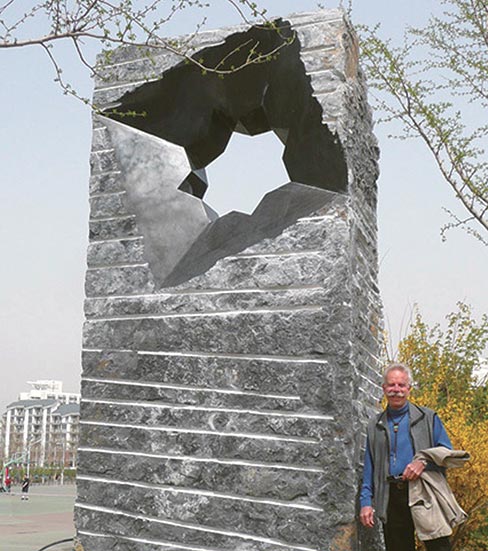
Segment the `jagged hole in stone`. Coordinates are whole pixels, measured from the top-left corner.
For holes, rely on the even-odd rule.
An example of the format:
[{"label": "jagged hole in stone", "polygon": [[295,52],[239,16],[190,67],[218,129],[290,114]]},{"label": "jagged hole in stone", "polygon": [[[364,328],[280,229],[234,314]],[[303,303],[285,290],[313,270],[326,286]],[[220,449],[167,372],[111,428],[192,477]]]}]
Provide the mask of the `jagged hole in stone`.
[{"label": "jagged hole in stone", "polygon": [[233,210],[251,214],[266,194],[287,182],[289,178],[282,160],[284,145],[272,131],[252,137],[234,132],[225,152],[207,167],[207,174],[209,186],[205,196],[205,202],[221,215]]},{"label": "jagged hole in stone", "polygon": [[[194,55],[209,67],[221,67],[228,70],[233,66],[245,64],[249,54],[243,44],[259,44],[264,51],[278,50],[280,55],[266,63],[252,64],[221,79],[213,73],[204,76],[199,68],[191,64],[179,64],[166,71],[160,80],[147,83],[124,95],[117,106],[119,112],[146,113],[145,117],[125,118],[117,114],[109,113],[113,118],[184,148],[194,175],[181,182],[178,189],[205,200],[206,183],[203,171],[225,151],[234,132],[255,136],[272,130],[284,144],[283,161],[289,176],[286,180],[322,189],[343,193],[347,191],[347,172],[343,149],[339,139],[322,121],[322,108],[315,97],[300,56],[300,45],[288,22],[276,20],[280,33],[260,26],[228,36],[222,45],[206,48]],[[290,39],[291,43],[283,48],[283,39]]]},{"label": "jagged hole in stone", "polygon": [[[315,97],[300,54],[300,44],[288,22],[276,20],[280,32],[263,27],[255,27],[228,36],[222,44],[199,51],[195,56],[208,66],[228,69],[245,64],[249,53],[243,44],[259,44],[264,51],[279,49],[279,54],[268,62],[247,65],[243,70],[229,73],[224,79],[213,73],[205,75],[193,64],[180,63],[165,71],[160,79],[143,84],[122,97],[117,107],[119,112],[147,113],[144,117],[127,118],[108,110],[107,115],[161,140],[147,140],[146,148],[141,132],[128,142],[142,142],[138,155],[145,159],[141,166],[151,166],[151,174],[141,177],[139,166],[131,167],[134,182],[126,183],[128,201],[136,214],[145,239],[145,253],[156,282],[160,287],[177,285],[206,271],[220,259],[238,252],[265,238],[275,237],[286,227],[331,202],[335,193],[346,194],[348,186],[346,162],[340,138],[322,122],[322,107]],[[233,136],[241,145],[240,150],[224,162],[229,168],[222,177],[227,197],[233,199],[232,205],[226,200],[219,206],[210,198],[210,202],[224,215],[219,218],[209,206],[209,188],[205,170],[226,151]],[[269,152],[259,142],[264,133],[267,140],[280,140],[284,147]],[[266,174],[266,166],[270,161],[281,167],[283,176]],[[245,152],[236,133],[249,136],[250,152]],[[125,162],[132,166],[138,158],[125,154]],[[283,39],[292,41],[281,49]],[[148,153],[148,148],[154,148],[154,155]],[[253,163],[256,171],[249,171]]]}]

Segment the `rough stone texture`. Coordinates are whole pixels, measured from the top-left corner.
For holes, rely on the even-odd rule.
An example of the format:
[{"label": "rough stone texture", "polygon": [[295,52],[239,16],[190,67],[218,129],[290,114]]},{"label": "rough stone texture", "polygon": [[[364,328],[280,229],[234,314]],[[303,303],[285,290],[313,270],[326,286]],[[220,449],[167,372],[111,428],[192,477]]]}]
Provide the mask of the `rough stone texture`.
[{"label": "rough stone texture", "polygon": [[[229,132],[210,134],[217,144],[175,145],[152,127],[141,131],[96,115],[94,119],[90,187],[91,216],[86,289],[81,424],[76,525],[86,551],[141,551],[180,550],[221,551],[375,551],[382,548],[374,534],[365,534],[356,524],[359,473],[365,440],[364,426],[379,398],[378,356],[381,314],[377,283],[376,208],[377,148],[358,61],[356,38],[341,10],[326,10],[285,18],[296,35],[292,76],[298,78],[312,122],[317,112],[329,144],[320,180],[307,181],[305,166],[313,164],[322,151],[286,155],[288,170],[300,164],[300,177],[269,194],[250,217],[237,212],[217,220],[201,199],[206,189],[205,175],[188,160],[204,149],[214,155],[233,131],[260,133],[268,122],[284,142],[298,141],[307,124],[293,130],[270,122],[280,119],[281,94],[269,95],[259,109],[228,103],[241,110]],[[162,89],[180,60],[170,53],[152,57],[142,49],[125,48],[114,51],[104,79],[96,82],[94,99],[103,109]],[[190,50],[211,55],[249,30],[241,27],[202,33],[191,40]],[[246,86],[262,76],[261,70],[242,75]],[[209,81],[188,76],[203,94]],[[287,70],[281,60],[276,71]],[[345,174],[345,186],[336,174]],[[234,89],[230,78],[225,90]],[[163,115],[171,122],[171,110]]]}]

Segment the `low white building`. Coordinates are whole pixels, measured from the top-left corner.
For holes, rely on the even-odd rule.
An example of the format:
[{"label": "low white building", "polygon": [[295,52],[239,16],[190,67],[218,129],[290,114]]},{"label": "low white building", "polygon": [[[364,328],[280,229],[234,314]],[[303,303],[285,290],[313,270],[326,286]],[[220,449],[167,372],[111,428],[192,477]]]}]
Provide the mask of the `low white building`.
[{"label": "low white building", "polygon": [[58,465],[66,467],[76,466],[76,451],[78,440],[79,412],[80,395],[73,393],[63,393],[61,381],[32,381],[33,389],[29,392],[21,393],[18,400],[8,405],[6,411],[3,415],[3,434],[4,458],[8,459],[13,456],[22,456],[24,461],[29,461],[32,466]]}]

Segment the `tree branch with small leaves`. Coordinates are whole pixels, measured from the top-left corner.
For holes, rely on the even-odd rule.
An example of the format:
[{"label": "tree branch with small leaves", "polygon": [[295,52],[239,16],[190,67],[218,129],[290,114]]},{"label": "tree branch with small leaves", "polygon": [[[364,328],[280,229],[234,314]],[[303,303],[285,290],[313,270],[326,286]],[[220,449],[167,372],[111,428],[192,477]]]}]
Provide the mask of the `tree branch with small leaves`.
[{"label": "tree branch with small leaves", "polygon": [[488,106],[488,4],[486,0],[441,0],[445,7],[442,17],[432,17],[423,29],[407,28],[402,46],[394,46],[391,41],[379,38],[379,28],[361,28],[363,60],[372,90],[376,109],[381,113],[380,122],[399,122],[403,129],[393,137],[404,139],[415,137],[421,139],[431,154],[444,181],[450,186],[469,216],[461,217],[445,209],[452,220],[440,230],[444,240],[447,231],[453,228],[462,228],[488,246],[488,164],[484,150],[488,133],[487,118],[472,122],[466,112],[476,107],[483,116]]},{"label": "tree branch with small leaves", "polygon": [[[257,3],[249,0],[225,0],[236,12],[242,22],[265,27],[280,37],[279,45],[268,51],[260,49],[260,43],[245,43],[240,48],[248,48],[248,55],[238,64],[225,64],[231,54],[213,66],[207,66],[192,52],[192,38],[201,31],[206,23],[205,10],[211,6],[203,0],[49,0],[29,3],[24,0],[10,0],[0,7],[0,50],[38,46],[43,49],[53,66],[56,81],[65,93],[73,96],[94,107],[88,98],[81,97],[76,90],[63,76],[63,69],[54,49],[54,44],[64,41],[70,42],[79,61],[92,75],[103,79],[103,60],[100,66],[91,61],[86,52],[87,41],[95,41],[104,50],[111,51],[120,46],[133,46],[144,49],[145,55],[157,55],[162,52],[170,52],[195,65],[204,73],[216,73],[222,76],[241,70],[247,66],[268,61],[278,54],[279,50],[292,42],[288,34],[284,34],[276,23],[266,18],[266,9],[260,9]],[[202,16],[193,33],[183,40],[162,37],[164,27],[178,14],[188,9],[201,10]],[[31,36],[30,31],[32,22],[46,31],[38,36]],[[105,66],[110,63],[110,54],[105,57]]]}]

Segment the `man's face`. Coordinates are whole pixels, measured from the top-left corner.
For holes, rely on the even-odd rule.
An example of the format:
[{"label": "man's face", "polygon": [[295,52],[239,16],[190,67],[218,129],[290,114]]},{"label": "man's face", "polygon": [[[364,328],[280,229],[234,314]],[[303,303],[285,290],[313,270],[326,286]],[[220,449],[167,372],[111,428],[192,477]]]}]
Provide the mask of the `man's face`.
[{"label": "man's face", "polygon": [[409,382],[408,375],[402,371],[394,369],[388,373],[386,382],[383,386],[384,396],[385,394],[389,407],[393,409],[401,409],[406,403],[411,389]]}]

